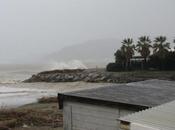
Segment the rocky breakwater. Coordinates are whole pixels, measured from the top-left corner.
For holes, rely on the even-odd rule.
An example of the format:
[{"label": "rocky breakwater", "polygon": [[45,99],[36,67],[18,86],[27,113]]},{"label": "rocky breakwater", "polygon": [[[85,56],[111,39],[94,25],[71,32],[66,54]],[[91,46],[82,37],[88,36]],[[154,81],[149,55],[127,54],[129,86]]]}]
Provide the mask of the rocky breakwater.
[{"label": "rocky breakwater", "polygon": [[112,83],[126,83],[140,81],[151,79],[158,79],[171,80],[175,80],[175,72],[165,72],[149,71],[145,72],[141,71],[137,71],[133,72],[134,71],[118,72],[109,72],[104,69],[72,69],[74,70],[68,69],[70,70],[59,70],[45,71],[34,75],[30,78],[24,81],[25,82],[29,82],[27,83],[34,82],[74,82],[79,81],[90,82],[94,82],[99,83],[97,82]]},{"label": "rocky breakwater", "polygon": [[108,73],[104,70],[100,69],[84,69],[86,70],[81,69],[78,69],[74,70],[61,70],[45,71],[32,76],[32,77],[24,81],[25,82],[74,82],[78,81],[93,82],[117,82],[115,77]]}]

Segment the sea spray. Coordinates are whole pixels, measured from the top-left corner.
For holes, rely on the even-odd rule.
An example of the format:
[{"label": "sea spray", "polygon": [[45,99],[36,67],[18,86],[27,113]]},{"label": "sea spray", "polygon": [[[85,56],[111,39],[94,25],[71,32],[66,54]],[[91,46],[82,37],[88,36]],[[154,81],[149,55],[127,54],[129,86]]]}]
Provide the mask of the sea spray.
[{"label": "sea spray", "polygon": [[55,61],[51,63],[50,68],[52,70],[59,69],[57,70],[71,69],[71,70],[74,69],[87,69],[87,68],[81,61],[77,60],[72,60],[68,62],[57,62]]}]

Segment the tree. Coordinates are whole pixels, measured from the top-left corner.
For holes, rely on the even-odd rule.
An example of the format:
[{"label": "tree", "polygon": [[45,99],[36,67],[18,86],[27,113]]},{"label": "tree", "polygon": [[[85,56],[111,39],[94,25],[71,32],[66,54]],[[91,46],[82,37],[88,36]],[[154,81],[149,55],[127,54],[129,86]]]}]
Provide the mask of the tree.
[{"label": "tree", "polygon": [[164,36],[158,36],[160,37],[156,37],[154,41],[153,50],[154,55],[156,55],[160,58],[161,62],[161,66],[162,70],[164,67],[163,66],[163,62],[167,54],[169,49],[170,49],[170,43],[166,42],[167,40],[168,39]]},{"label": "tree", "polygon": [[123,68],[124,68],[126,60],[124,59],[126,59],[125,56],[125,55],[122,49],[119,49],[119,51],[118,49],[114,55],[115,57],[115,61],[117,64],[121,64]]},{"label": "tree", "polygon": [[160,37],[156,37],[154,41],[155,42],[153,46],[154,51],[153,49],[154,54],[157,54],[161,59],[165,59],[164,58],[166,54],[170,48],[170,43],[166,42],[167,38],[164,36],[158,36]]},{"label": "tree", "polygon": [[[175,39],[174,38],[173,43],[175,43]],[[175,51],[175,45],[174,47],[174,53]]]},{"label": "tree", "polygon": [[125,55],[125,59],[126,63],[125,61],[126,64],[125,65],[126,69],[129,69],[130,65],[130,59],[133,57],[135,49],[135,45],[133,43],[133,39],[131,38],[126,38],[128,39],[124,39],[122,42],[123,45],[122,45],[121,49],[124,55]]},{"label": "tree", "polygon": [[[141,36],[143,37],[139,37],[139,40],[137,46],[136,44],[136,49],[144,59],[144,67],[145,67],[147,62],[147,58],[149,57],[151,52],[150,49],[152,46],[151,45],[151,41],[149,37],[147,36]],[[142,68],[143,70],[143,67]]]}]

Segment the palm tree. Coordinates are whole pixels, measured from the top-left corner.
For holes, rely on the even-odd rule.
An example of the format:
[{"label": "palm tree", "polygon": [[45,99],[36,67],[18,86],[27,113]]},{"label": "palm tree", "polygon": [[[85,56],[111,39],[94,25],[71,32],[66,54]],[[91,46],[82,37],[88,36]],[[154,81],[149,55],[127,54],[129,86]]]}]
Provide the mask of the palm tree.
[{"label": "palm tree", "polygon": [[[147,36],[141,36],[143,37],[139,37],[139,40],[137,46],[136,44],[136,49],[144,59],[144,66],[145,66],[147,62],[147,58],[149,57],[151,52],[150,49],[152,46],[151,45],[151,41],[149,37]],[[142,70],[143,68],[143,63],[142,65]]]},{"label": "palm tree", "polygon": [[131,38],[126,38],[128,39],[124,39],[122,42],[123,45],[122,45],[121,49],[125,56],[126,64],[126,68],[127,70],[130,66],[130,60],[133,56],[134,55],[135,45],[133,45],[133,39]]},{"label": "palm tree", "polygon": [[170,43],[166,42],[167,40],[168,39],[164,36],[158,36],[160,37],[156,37],[154,41],[155,42],[153,46],[153,53],[159,57],[161,61],[161,67],[163,70],[164,67],[163,62],[170,48]]},{"label": "palm tree", "polygon": [[166,54],[170,48],[170,43],[166,42],[167,38],[164,36],[158,36],[160,37],[156,37],[154,41],[155,42],[153,46],[154,51],[153,49],[154,54],[156,54],[162,59],[164,59]]},{"label": "palm tree", "polygon": [[[175,45],[174,47],[174,53],[175,51]],[[175,44],[175,39],[173,41]]]}]

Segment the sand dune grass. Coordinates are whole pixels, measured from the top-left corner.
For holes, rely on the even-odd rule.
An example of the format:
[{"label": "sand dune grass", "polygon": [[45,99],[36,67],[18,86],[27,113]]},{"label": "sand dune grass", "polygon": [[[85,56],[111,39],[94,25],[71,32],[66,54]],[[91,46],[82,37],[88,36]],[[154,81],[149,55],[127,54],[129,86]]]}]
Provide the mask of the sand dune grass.
[{"label": "sand dune grass", "polygon": [[41,129],[42,126],[42,130],[47,129],[47,130],[52,129],[60,127],[61,130],[61,128],[63,123],[62,120],[62,111],[58,109],[58,103],[54,103],[56,98],[52,98],[54,97],[50,98],[42,98],[42,102],[40,99],[40,103],[31,104],[23,106],[19,108],[13,109],[1,109],[0,112],[0,126],[14,129],[15,130],[30,130],[30,129],[34,130]]}]

